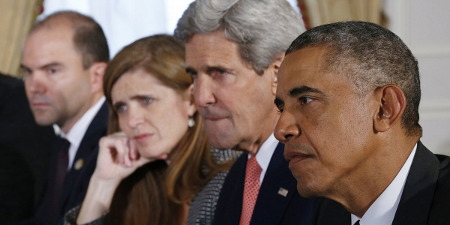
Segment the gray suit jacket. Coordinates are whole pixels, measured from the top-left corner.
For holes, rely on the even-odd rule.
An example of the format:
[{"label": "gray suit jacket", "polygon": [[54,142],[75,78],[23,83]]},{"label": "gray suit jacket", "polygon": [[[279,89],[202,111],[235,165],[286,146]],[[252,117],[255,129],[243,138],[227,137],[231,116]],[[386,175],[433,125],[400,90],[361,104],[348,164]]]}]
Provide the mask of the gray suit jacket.
[{"label": "gray suit jacket", "polygon": [[[213,177],[203,189],[197,195],[191,204],[189,210],[188,214],[187,225],[208,225],[212,224],[217,203],[222,186],[229,171],[221,171]],[[242,153],[237,151],[231,150],[222,150],[212,149],[212,155],[217,163],[220,163],[229,160],[234,160]]]}]

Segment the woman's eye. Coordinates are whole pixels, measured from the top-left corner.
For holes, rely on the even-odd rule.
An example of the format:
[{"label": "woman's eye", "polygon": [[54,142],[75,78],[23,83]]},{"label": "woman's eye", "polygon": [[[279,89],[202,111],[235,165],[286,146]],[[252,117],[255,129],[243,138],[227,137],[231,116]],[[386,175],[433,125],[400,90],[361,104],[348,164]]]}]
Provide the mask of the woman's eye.
[{"label": "woman's eye", "polygon": [[154,99],[149,97],[146,97],[142,98],[142,101],[147,104],[151,103],[153,100]]},{"label": "woman's eye", "polygon": [[155,99],[152,97],[145,96],[141,96],[137,99],[140,105],[141,104],[143,106],[148,106],[152,104]]},{"label": "woman's eye", "polygon": [[127,108],[126,105],[122,104],[118,105],[116,105],[115,108],[118,113],[120,113],[126,111]]}]

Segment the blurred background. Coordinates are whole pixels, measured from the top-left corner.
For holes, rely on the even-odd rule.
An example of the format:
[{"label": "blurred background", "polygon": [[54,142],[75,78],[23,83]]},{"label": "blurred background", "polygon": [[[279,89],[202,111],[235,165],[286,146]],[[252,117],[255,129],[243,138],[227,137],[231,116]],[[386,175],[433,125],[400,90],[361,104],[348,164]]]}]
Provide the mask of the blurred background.
[{"label": "blurred background", "polygon": [[[448,23],[450,19],[450,1],[445,0],[295,0],[289,0],[297,11],[301,12],[307,28],[326,23],[349,20],[361,20],[375,22],[389,29],[398,35],[410,48],[419,61],[422,85],[422,100],[420,110],[420,122],[424,129],[424,135],[422,140],[427,147],[434,152],[450,155],[450,34],[450,27]],[[0,0],[0,72],[15,76],[20,77],[19,69],[21,53],[21,47],[28,30],[35,20],[59,10],[74,10],[91,16],[99,22],[105,31],[111,51],[111,57],[124,46],[139,38],[158,33],[172,34],[178,19],[192,0]]]}]

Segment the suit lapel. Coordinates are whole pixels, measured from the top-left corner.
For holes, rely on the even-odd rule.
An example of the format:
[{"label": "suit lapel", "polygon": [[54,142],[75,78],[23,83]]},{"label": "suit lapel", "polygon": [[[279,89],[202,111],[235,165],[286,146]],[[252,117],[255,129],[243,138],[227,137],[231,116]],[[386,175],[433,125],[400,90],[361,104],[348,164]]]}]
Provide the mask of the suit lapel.
[{"label": "suit lapel", "polygon": [[[108,107],[105,101],[95,116],[89,126],[81,142],[76,154],[73,164],[71,168],[66,176],[64,187],[64,193],[63,197],[64,201],[64,205],[71,201],[69,198],[77,197],[79,196],[71,196],[71,193],[79,192],[79,191],[83,192],[77,184],[79,182],[88,183],[91,174],[82,177],[82,179],[89,179],[86,181],[78,181],[81,173],[86,173],[84,167],[90,164],[95,165],[98,152],[98,142],[102,136],[106,135],[106,131],[108,114]],[[93,168],[92,171],[88,171],[88,173],[93,173]],[[74,190],[74,188],[78,188],[78,190]]]},{"label": "suit lapel", "polygon": [[[424,147],[421,142],[418,142],[417,150],[412,163],[395,216],[392,225],[402,225],[406,224],[411,225],[428,224],[428,219],[434,195],[435,188],[439,173],[439,161],[434,154]],[[350,215],[340,204],[328,199],[322,199],[318,205],[320,206],[316,212],[314,224],[319,225],[345,224],[350,224]]]},{"label": "suit lapel", "polygon": [[427,224],[428,216],[432,203],[437,180],[439,175],[439,161],[434,155],[419,142],[417,148],[404,188],[400,202],[394,218],[393,225],[398,225],[407,224],[411,225],[418,224]]},{"label": "suit lapel", "polygon": [[279,224],[283,217],[287,209],[286,208],[293,197],[293,196],[297,194],[296,185],[296,181],[289,170],[287,161],[283,157],[284,145],[279,143],[272,156],[262,184],[254,210],[251,224]]},{"label": "suit lapel", "polygon": [[314,218],[314,222],[311,224],[318,225],[351,225],[351,217],[349,212],[340,204],[332,200],[324,198],[321,198],[318,202],[315,212]]},{"label": "suit lapel", "polygon": [[445,224],[443,223],[450,224],[450,192],[449,193],[450,187],[450,157],[443,155],[436,155],[436,157],[440,163],[439,172],[439,176],[436,189],[434,195],[433,202],[430,213],[429,217],[428,224]]}]

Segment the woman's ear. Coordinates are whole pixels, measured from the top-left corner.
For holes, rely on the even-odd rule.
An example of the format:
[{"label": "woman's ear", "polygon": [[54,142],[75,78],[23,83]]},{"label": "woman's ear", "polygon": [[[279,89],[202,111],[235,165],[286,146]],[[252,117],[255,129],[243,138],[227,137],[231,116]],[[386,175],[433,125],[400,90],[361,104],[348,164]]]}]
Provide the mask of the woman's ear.
[{"label": "woman's ear", "polygon": [[186,91],[186,93],[188,97],[188,104],[187,108],[188,116],[193,116],[197,110],[195,103],[194,97],[193,94],[193,84],[189,85],[191,86]]},{"label": "woman's ear", "polygon": [[396,124],[400,121],[406,106],[406,98],[401,88],[395,85],[386,85],[376,90],[376,95],[380,106],[378,111],[374,119],[374,127],[375,131],[380,132],[384,132],[392,128]]}]

